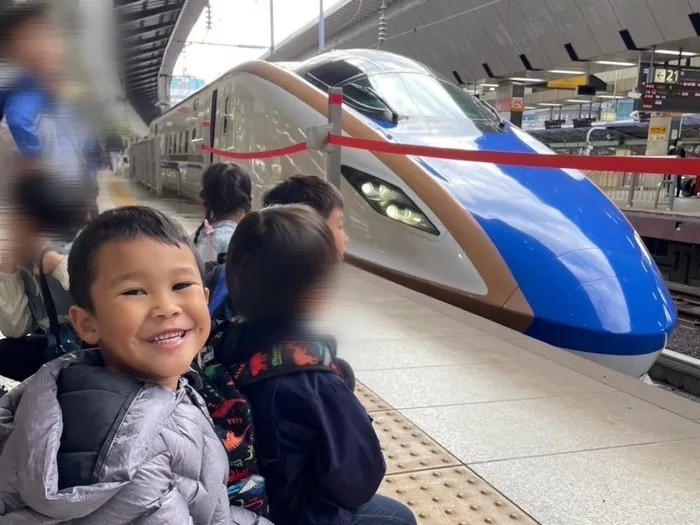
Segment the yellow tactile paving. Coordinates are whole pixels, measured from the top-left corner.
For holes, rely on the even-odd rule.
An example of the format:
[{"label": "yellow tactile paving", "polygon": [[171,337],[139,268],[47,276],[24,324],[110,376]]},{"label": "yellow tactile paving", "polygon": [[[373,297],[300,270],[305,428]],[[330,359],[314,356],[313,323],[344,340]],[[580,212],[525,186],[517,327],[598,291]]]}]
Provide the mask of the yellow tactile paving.
[{"label": "yellow tactile paving", "polygon": [[406,503],[415,514],[419,525],[538,525],[535,521],[499,492],[453,456],[364,385],[358,383],[356,390],[357,396],[372,415],[374,426],[381,443],[387,465],[387,474],[380,488],[380,493]]},{"label": "yellow tactile paving", "polygon": [[538,525],[535,521],[507,499],[467,467],[455,467],[403,474],[391,475],[386,477],[380,488],[380,493],[406,503],[413,511],[420,525]]},{"label": "yellow tactile paving", "polygon": [[112,175],[107,179],[106,184],[109,195],[116,207],[131,206],[139,205],[138,201],[128,189],[128,183],[124,178]]},{"label": "yellow tactile paving", "polygon": [[392,408],[365,386],[358,382],[355,391],[356,395],[367,411],[371,413],[390,410]]},{"label": "yellow tactile paving", "polygon": [[387,464],[387,474],[392,474],[431,469],[460,464],[458,460],[441,447],[413,424],[394,410],[373,414],[373,422],[381,443]]}]

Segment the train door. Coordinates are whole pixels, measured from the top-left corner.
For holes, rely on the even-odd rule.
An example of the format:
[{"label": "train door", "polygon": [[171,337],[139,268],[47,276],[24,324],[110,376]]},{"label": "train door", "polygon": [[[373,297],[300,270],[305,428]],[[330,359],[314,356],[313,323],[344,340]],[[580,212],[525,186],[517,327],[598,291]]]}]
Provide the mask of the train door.
[{"label": "train door", "polygon": [[223,95],[223,100],[224,108],[222,114],[220,132],[220,149],[228,150],[232,147],[231,134],[232,134],[230,118],[232,113],[230,101],[231,95],[231,84],[229,84],[224,88]]},{"label": "train door", "polygon": [[[214,149],[215,145],[217,116],[217,102],[218,90],[214,89],[212,95],[210,113],[210,128],[209,139],[210,147]],[[212,151],[210,154],[210,164],[213,164],[214,160],[214,154]]]}]

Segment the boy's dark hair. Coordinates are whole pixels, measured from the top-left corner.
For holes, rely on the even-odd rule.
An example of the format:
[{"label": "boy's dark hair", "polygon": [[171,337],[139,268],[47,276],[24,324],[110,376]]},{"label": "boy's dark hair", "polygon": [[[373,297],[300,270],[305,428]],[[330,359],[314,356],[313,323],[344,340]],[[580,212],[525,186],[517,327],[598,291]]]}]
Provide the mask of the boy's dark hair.
[{"label": "boy's dark hair", "polygon": [[202,276],[204,272],[202,263],[189,237],[183,227],[158,210],[143,206],[127,206],[106,211],[89,223],[76,239],[69,254],[68,267],[71,293],[76,304],[89,311],[94,310],[90,292],[96,273],[95,263],[98,252],[102,246],[110,242],[136,239],[144,237],[172,246],[189,248],[193,252]]},{"label": "boy's dark hair", "polygon": [[[249,175],[241,166],[231,163],[218,163],[210,166],[204,173],[202,177],[202,189],[200,195],[204,203],[207,222],[214,222],[237,213],[250,211],[252,187]],[[193,242],[197,243],[204,224],[197,229]]]},{"label": "boy's dark hair", "polygon": [[15,0],[2,0],[0,11],[0,35],[2,35],[2,41],[0,44],[0,48],[6,48],[7,44],[13,37],[16,31],[26,24],[32,22],[47,19],[49,11],[49,6],[46,1],[38,0],[29,0],[22,2]]},{"label": "boy's dark hair", "polygon": [[344,205],[342,196],[339,190],[330,183],[321,177],[313,175],[303,175],[299,174],[284,179],[266,193],[263,198],[263,206],[266,207],[277,204],[304,204],[310,206],[327,219],[333,210],[338,208],[342,209]]},{"label": "boy's dark hair", "polygon": [[77,180],[67,181],[54,174],[39,170],[27,171],[25,170],[18,174],[12,184],[11,196],[13,204],[18,208],[20,213],[30,218],[41,231],[46,234],[61,234],[70,233],[74,235],[83,225],[89,209],[84,187]]},{"label": "boy's dark hair", "polygon": [[337,266],[337,252],[333,236],[326,222],[316,211],[305,205],[274,206],[248,214],[237,227],[230,242],[226,263],[226,278],[230,297],[238,313],[249,321],[267,320],[291,320],[301,315],[301,302],[305,293],[323,282]]}]

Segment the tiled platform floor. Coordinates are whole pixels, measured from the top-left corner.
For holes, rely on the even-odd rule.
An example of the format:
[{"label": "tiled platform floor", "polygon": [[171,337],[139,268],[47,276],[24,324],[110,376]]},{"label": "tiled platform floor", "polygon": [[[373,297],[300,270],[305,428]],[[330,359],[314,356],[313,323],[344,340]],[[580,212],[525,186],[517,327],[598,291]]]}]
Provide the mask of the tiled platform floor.
[{"label": "tiled platform floor", "polygon": [[[445,475],[456,460],[478,475],[474,483],[490,494],[493,511],[508,504],[509,514],[475,514],[454,523],[508,523],[532,519],[545,525],[697,525],[700,521],[700,507],[697,503],[700,465],[700,404],[643,383],[351,267],[342,270],[336,298],[321,323],[338,336],[341,356],[351,362],[364,389],[357,394],[376,415],[393,413],[403,427],[405,420],[429,445],[407,449],[414,474],[392,474],[381,489],[391,492],[389,479],[403,477],[406,498],[432,490],[418,468],[427,455],[412,457],[409,452],[439,444],[437,456],[446,460]],[[196,207],[170,200],[160,203],[131,188],[135,197],[179,216],[190,230],[197,226]],[[417,514],[423,513],[422,523],[451,523],[460,509],[414,500]],[[493,486],[518,507],[492,492]],[[456,505],[456,492],[443,493]]]}]

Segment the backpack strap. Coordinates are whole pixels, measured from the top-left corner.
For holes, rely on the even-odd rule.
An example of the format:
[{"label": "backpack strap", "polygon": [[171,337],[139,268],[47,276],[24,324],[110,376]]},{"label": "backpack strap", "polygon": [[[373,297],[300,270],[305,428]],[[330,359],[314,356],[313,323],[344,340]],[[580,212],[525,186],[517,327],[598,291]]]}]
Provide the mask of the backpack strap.
[{"label": "backpack strap", "polygon": [[225,265],[219,265],[214,274],[213,282],[215,282],[209,304],[209,310],[210,316],[214,316],[214,314],[226,301],[228,297],[228,290],[226,282],[226,276]]},{"label": "backpack strap", "polygon": [[[60,328],[54,300],[43,269],[43,259],[48,252],[54,249],[51,247],[46,247],[41,251],[38,264],[39,268],[39,273],[42,296],[49,322],[49,334],[55,338],[55,344],[59,347],[61,346],[60,335]],[[63,351],[60,347],[59,351]]]},{"label": "backpack strap", "polygon": [[320,340],[318,341],[293,341],[283,342],[268,349],[257,352],[246,362],[237,364],[230,367],[231,375],[236,385],[240,387],[267,380],[272,378],[299,372],[320,371],[342,375],[335,361],[328,341]]}]

